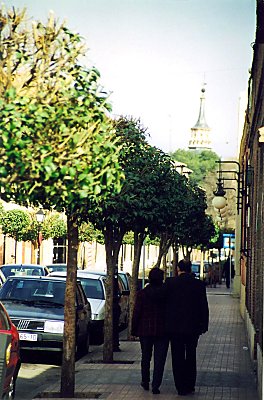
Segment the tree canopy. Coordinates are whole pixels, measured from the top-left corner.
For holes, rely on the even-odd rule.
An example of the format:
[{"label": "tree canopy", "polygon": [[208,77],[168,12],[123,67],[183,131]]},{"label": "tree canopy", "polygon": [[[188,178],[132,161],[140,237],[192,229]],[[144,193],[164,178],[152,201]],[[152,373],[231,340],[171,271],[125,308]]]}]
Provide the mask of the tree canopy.
[{"label": "tree canopy", "polygon": [[194,171],[190,175],[190,179],[195,182],[199,185],[203,186],[204,182],[211,173],[216,172],[217,168],[215,161],[218,161],[220,157],[214,152],[210,150],[204,150],[200,151],[179,149],[170,154],[172,158],[176,161],[182,162],[186,164],[188,168]]}]

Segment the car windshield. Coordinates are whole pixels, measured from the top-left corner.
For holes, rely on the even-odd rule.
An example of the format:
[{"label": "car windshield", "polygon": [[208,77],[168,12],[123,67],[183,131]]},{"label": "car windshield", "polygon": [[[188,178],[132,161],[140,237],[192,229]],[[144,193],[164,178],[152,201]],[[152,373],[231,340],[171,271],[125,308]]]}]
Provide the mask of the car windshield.
[{"label": "car windshield", "polygon": [[5,277],[14,276],[32,276],[30,275],[37,276],[41,276],[45,275],[43,268],[39,267],[39,266],[15,265],[5,265],[1,267],[1,270],[5,276]]},{"label": "car windshield", "polygon": [[2,287],[0,291],[0,299],[4,300],[8,300],[32,303],[39,302],[55,304],[53,303],[64,305],[65,282],[37,279],[22,279],[9,278]]},{"label": "car windshield", "polygon": [[84,290],[87,298],[102,299],[102,300],[105,299],[102,283],[100,280],[96,279],[86,278],[78,277],[79,281],[80,280]]}]

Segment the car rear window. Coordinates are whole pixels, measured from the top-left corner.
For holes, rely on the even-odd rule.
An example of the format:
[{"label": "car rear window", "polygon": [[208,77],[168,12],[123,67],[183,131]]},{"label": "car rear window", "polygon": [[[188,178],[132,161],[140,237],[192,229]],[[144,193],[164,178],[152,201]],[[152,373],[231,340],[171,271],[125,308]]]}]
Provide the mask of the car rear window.
[{"label": "car rear window", "polygon": [[102,299],[102,300],[105,299],[103,287],[101,281],[97,279],[85,278],[77,278],[80,280],[87,298]]},{"label": "car rear window", "polygon": [[8,265],[6,266],[2,266],[1,269],[4,274],[6,277],[13,276],[41,276],[45,275],[43,268],[40,268],[36,266],[22,266],[12,265]]}]

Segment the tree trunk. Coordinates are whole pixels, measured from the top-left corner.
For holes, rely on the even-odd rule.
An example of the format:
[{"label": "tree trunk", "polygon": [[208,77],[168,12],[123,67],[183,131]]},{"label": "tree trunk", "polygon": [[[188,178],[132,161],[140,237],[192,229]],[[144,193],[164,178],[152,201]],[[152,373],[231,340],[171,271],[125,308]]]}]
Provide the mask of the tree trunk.
[{"label": "tree trunk", "polygon": [[78,246],[78,228],[76,215],[70,215],[67,219],[68,245],[67,268],[66,288],[65,295],[64,322],[63,359],[62,357],[61,380],[61,398],[74,398],[75,380],[75,363],[76,341],[75,335],[76,315],[75,305],[76,293],[77,260]]},{"label": "tree trunk", "polygon": [[117,289],[118,269],[118,258],[119,252],[125,232],[122,228],[114,229],[112,225],[108,225],[104,233],[106,255],[107,273],[106,296],[104,330],[103,363],[109,363],[113,362],[113,333],[114,325],[113,323],[114,317],[113,313],[114,309],[114,301],[116,301],[117,292],[115,293]]},{"label": "tree trunk", "polygon": [[35,241],[33,242],[31,242],[31,262],[32,264],[36,264],[37,262],[36,258],[36,254],[37,242]]},{"label": "tree trunk", "polygon": [[106,292],[105,312],[104,327],[104,337],[103,356],[103,360],[105,363],[109,363],[113,361],[113,299],[114,277],[114,271],[112,265],[112,259],[113,237],[110,231],[106,231],[105,236],[105,241],[106,259],[107,269]]},{"label": "tree trunk", "polygon": [[163,261],[162,265],[163,264],[164,277],[166,280],[167,276],[167,268],[168,270],[167,265],[167,251],[163,256]]},{"label": "tree trunk", "polygon": [[172,237],[167,233],[163,233],[165,234],[161,234],[160,241],[159,251],[156,267],[160,268],[161,262],[164,255],[167,254],[168,250],[171,245],[172,241]]},{"label": "tree trunk", "polygon": [[134,232],[134,256],[132,268],[132,274],[130,290],[129,305],[129,319],[127,337],[129,341],[131,339],[132,317],[135,304],[136,297],[137,291],[137,286],[140,260],[142,248],[146,234],[144,233]]}]

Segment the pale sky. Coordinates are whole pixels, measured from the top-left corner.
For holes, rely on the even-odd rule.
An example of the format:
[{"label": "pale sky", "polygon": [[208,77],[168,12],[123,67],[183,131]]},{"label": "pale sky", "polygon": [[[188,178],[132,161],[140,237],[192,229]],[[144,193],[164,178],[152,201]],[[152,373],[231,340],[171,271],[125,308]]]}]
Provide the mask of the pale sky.
[{"label": "pale sky", "polygon": [[167,152],[182,148],[187,149],[191,129],[197,121],[199,109],[201,89],[205,81],[206,89],[205,113],[207,122],[211,129],[213,148],[223,159],[236,156],[237,152],[239,97],[247,88],[253,53],[252,44],[255,38],[255,0],[20,0],[7,0],[4,4],[20,8],[27,7],[29,17],[46,21],[50,9],[54,11],[56,17],[61,21],[65,19],[70,30],[77,31],[84,38],[88,48],[87,60],[98,68],[101,74],[101,82],[107,92],[112,92],[110,99],[113,106],[113,115],[127,115],[139,118],[150,134],[149,142]]}]

